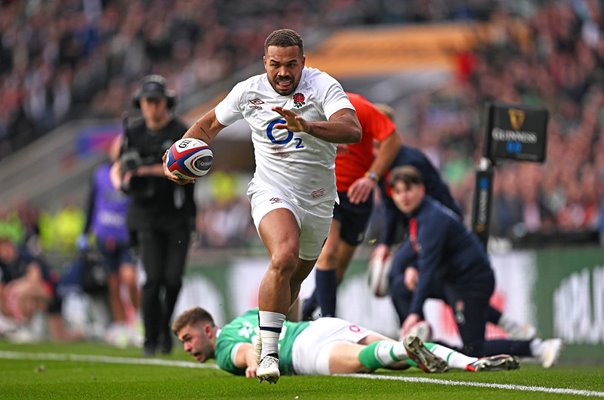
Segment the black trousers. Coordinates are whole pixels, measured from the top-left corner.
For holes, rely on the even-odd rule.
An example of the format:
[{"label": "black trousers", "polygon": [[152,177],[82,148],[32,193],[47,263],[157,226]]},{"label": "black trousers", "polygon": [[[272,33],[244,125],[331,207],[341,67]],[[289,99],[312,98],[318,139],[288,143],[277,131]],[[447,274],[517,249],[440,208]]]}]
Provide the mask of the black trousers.
[{"label": "black trousers", "polygon": [[[453,284],[445,284],[435,290],[434,297],[444,300],[452,309],[457,327],[463,344],[462,348],[458,350],[467,355],[478,357],[500,354],[507,354],[519,356],[531,356],[530,341],[526,340],[511,340],[505,339],[485,340],[486,321],[496,322],[502,314],[490,306],[489,301],[495,287],[494,274],[490,270],[473,278],[472,282]],[[396,287],[391,287],[391,293],[394,305],[400,317],[406,318],[413,294],[405,286],[400,278],[397,282],[391,281]],[[444,345],[454,347],[448,344]]]},{"label": "black trousers", "polygon": [[171,334],[170,323],[176,302],[181,288],[190,239],[190,232],[185,226],[177,229],[161,230],[142,230],[137,232],[139,251],[146,275],[146,280],[142,292],[142,311],[145,333],[145,347],[154,348],[161,344],[160,340],[169,340]]}]

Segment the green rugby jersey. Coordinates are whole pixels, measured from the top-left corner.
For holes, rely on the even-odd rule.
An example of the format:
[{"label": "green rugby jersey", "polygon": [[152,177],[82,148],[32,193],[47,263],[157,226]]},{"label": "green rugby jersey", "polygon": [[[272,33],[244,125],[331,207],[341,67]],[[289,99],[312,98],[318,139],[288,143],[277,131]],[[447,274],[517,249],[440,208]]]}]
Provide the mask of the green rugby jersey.
[{"label": "green rugby jersey", "polygon": [[[220,331],[217,338],[215,355],[217,365],[222,369],[233,374],[240,375],[245,375],[245,369],[237,368],[233,363],[231,354],[235,346],[240,343],[248,343],[253,344],[253,338],[258,335],[258,309],[252,309],[239,316],[223,327]],[[293,322],[285,321],[279,340],[279,363],[281,374],[293,374],[292,355],[292,350],[294,341],[301,332],[308,327],[309,322]]]}]

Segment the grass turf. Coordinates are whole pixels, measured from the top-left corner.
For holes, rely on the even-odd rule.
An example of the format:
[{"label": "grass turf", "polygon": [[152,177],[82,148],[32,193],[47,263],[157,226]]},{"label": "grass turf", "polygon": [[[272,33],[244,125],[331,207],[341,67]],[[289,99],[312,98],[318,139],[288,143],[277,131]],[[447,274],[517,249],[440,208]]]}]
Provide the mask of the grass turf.
[{"label": "grass turf", "polygon": [[[110,362],[63,360],[51,360],[41,353],[90,355],[133,358],[141,361],[140,349],[119,349],[101,344],[88,343],[68,344],[42,344],[19,345],[0,342],[0,353],[5,355],[0,360],[0,399],[263,399],[272,398],[297,400],[312,399],[390,399],[411,398],[415,400],[490,399],[552,399],[604,397],[604,367],[563,365],[546,370],[537,365],[524,363],[518,371],[475,374],[462,371],[451,371],[445,374],[426,374],[418,370],[398,372],[379,370],[372,377],[386,377],[383,379],[366,379],[370,376],[338,377],[320,377],[284,376],[276,385],[260,384],[255,380],[232,376],[220,370],[209,368],[200,369],[171,366],[121,364]],[[161,361],[191,361],[188,355],[178,349],[173,355],[158,357]],[[574,394],[542,392],[540,388],[574,389]],[[37,356],[41,359],[16,359],[6,352],[16,352]],[[469,386],[473,383],[510,386]],[[452,381],[458,383],[454,385],[437,384]]]}]

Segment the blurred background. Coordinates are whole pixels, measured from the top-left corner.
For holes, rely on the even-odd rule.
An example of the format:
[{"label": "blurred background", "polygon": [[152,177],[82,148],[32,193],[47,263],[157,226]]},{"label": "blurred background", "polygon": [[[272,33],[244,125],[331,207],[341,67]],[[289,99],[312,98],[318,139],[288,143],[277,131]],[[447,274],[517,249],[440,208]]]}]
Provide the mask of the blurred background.
[{"label": "blurred background", "polygon": [[[591,343],[604,344],[604,278],[601,238],[604,234],[604,97],[604,2],[599,0],[520,1],[474,0],[291,0],[223,1],[215,0],[0,0],[0,233],[22,244],[32,240],[59,271],[73,256],[84,221],[83,208],[92,169],[104,159],[111,139],[121,133],[123,114],[136,115],[130,100],[142,77],[153,72],[163,75],[179,97],[176,112],[191,123],[216,104],[237,81],[262,71],[263,40],[273,29],[287,27],[299,31],[305,40],[307,65],[326,71],[338,79],[347,91],[360,93],[372,101],[391,105],[404,143],[421,148],[439,168],[470,223],[475,172],[482,153],[484,105],[489,101],[542,106],[549,111],[546,163],[541,164],[517,162],[500,163],[496,166],[489,249],[504,273],[514,256],[533,264],[531,275],[522,271],[517,279],[527,284],[531,308],[518,313],[548,334],[563,334],[553,303],[578,300],[564,285],[587,268],[587,308],[577,326],[590,325]],[[254,168],[249,130],[245,124],[235,124],[221,133],[213,145],[216,160],[211,173],[195,185],[198,204],[197,233],[192,245],[189,274],[213,275],[212,268],[250,264],[265,254],[251,221],[245,190]],[[238,310],[224,293],[236,278],[229,276],[204,279],[190,301],[210,301],[204,296],[216,292],[216,308],[223,308],[219,321]],[[372,237],[357,254],[357,276],[362,276]],[[544,288],[536,287],[545,267],[556,280]],[[498,281],[513,288],[515,279],[498,274]]]}]

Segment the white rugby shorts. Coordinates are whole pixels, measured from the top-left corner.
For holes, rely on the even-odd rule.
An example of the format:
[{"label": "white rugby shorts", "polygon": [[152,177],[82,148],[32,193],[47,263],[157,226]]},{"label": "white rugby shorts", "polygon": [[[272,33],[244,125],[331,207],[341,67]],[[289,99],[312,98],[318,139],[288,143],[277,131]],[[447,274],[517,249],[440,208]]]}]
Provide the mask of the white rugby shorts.
[{"label": "white rugby shorts", "polygon": [[301,375],[330,375],[329,364],[330,354],[334,345],[341,342],[358,343],[372,332],[367,329],[339,318],[334,318],[324,317],[311,322],[308,328],[303,331],[295,340],[292,351],[292,358],[293,368],[296,374]]},{"label": "white rugby shorts", "polygon": [[271,211],[280,208],[285,208],[292,212],[300,229],[299,252],[299,258],[303,260],[313,260],[317,259],[328,234],[333,216],[333,201],[327,201],[312,205],[305,204],[294,196],[285,194],[281,192],[277,189],[266,184],[256,183],[253,180],[249,185],[247,194],[251,204],[251,210],[253,221],[258,231],[261,219]]}]

